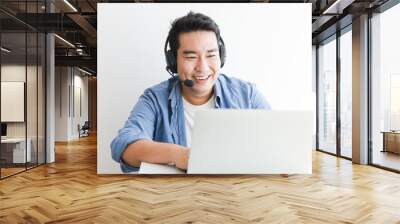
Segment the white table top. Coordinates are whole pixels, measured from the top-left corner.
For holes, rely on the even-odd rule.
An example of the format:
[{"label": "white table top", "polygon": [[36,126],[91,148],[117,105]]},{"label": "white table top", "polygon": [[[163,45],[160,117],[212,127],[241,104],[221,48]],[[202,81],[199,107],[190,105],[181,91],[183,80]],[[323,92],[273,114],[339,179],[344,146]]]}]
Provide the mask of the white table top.
[{"label": "white table top", "polygon": [[[24,142],[25,140],[25,138],[7,138],[5,139],[1,139],[1,143],[17,143]],[[30,138],[27,138],[27,141],[30,141]]]},{"label": "white table top", "polygon": [[184,171],[179,169],[174,166],[158,164],[149,163],[145,162],[141,162],[141,164],[140,169],[138,173],[141,174],[185,174],[185,172]]}]

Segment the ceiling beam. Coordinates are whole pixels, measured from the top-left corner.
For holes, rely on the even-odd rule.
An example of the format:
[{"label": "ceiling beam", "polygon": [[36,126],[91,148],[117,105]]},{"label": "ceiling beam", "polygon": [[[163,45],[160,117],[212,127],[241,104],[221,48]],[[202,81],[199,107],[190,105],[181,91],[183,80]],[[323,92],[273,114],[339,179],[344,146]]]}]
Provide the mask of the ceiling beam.
[{"label": "ceiling beam", "polygon": [[325,9],[324,9],[322,14],[342,14],[345,8],[346,8],[354,2],[356,0],[336,0]]},{"label": "ceiling beam", "polygon": [[96,70],[97,65],[97,61],[95,57],[87,56],[55,56],[55,65],[58,66],[81,66],[91,68],[92,70]]},{"label": "ceiling beam", "polygon": [[[88,39],[96,40],[97,38],[97,30],[89,23],[87,19],[82,16],[83,15],[72,13],[74,14],[67,14],[67,16],[83,29],[88,36],[91,37]],[[96,41],[92,41],[91,44],[91,46],[97,46]]]}]

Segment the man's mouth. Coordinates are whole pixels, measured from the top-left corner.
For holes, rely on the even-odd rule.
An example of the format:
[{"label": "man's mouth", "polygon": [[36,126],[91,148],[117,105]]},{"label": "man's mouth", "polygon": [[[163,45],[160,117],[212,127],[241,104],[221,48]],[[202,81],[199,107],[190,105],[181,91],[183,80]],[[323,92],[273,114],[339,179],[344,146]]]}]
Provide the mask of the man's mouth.
[{"label": "man's mouth", "polygon": [[201,80],[206,80],[212,76],[210,75],[206,76],[194,76],[192,77],[196,80],[203,81]]}]

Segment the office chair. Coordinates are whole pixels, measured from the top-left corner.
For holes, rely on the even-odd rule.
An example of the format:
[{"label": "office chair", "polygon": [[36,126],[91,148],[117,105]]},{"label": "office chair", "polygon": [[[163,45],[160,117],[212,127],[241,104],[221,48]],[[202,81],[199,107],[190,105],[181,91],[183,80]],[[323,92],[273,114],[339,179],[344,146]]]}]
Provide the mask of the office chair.
[{"label": "office chair", "polygon": [[85,122],[81,128],[79,124],[78,123],[79,138],[82,137],[86,137],[90,134],[88,133],[90,128],[89,121],[85,121]]}]

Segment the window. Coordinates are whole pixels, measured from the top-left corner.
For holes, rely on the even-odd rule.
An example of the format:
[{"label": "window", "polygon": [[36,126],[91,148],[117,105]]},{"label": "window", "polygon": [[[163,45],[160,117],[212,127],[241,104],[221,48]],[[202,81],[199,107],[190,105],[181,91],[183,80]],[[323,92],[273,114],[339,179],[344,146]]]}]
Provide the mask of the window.
[{"label": "window", "polygon": [[336,153],[336,83],[336,41],[334,36],[331,40],[326,42],[325,44],[319,45],[318,52],[318,99],[318,115],[319,119],[318,126],[318,149],[324,151],[332,153]]},{"label": "window", "polygon": [[379,14],[375,14],[371,19],[371,48],[372,67],[371,76],[371,122],[372,151],[371,156],[372,164],[396,170],[400,170],[400,80],[400,64],[398,60],[400,57],[400,34],[398,31],[398,26],[400,19],[400,6],[399,4]]},{"label": "window", "polygon": [[351,25],[348,31],[343,33],[340,37],[340,123],[340,141],[341,145],[340,150],[342,156],[350,158],[352,157],[352,38]]}]

